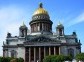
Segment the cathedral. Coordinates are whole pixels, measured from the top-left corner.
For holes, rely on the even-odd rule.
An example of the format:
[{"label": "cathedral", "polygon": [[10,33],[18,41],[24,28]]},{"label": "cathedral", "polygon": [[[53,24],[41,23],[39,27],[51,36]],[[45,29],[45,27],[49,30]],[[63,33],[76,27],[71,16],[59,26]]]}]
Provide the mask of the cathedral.
[{"label": "cathedral", "polygon": [[48,55],[61,55],[59,54],[66,55],[71,55],[73,58],[77,55],[75,54],[81,53],[81,45],[80,40],[78,40],[76,32],[74,32],[70,35],[66,35],[64,32],[64,28],[63,24],[62,24],[59,22],[56,27],[56,31],[54,34],[52,31],[52,26],[53,22],[50,19],[50,17],[48,13],[43,7],[42,3],[40,3],[38,8],[37,9],[33,14],[32,19],[29,23],[31,30],[30,28],[30,32],[28,32],[28,30],[27,26],[23,23],[23,25],[19,27],[19,35],[17,36],[12,36],[11,33],[7,33],[6,41],[4,42],[3,43],[3,57],[12,57],[19,58],[19,57],[23,58],[25,62],[43,62],[43,58]]}]

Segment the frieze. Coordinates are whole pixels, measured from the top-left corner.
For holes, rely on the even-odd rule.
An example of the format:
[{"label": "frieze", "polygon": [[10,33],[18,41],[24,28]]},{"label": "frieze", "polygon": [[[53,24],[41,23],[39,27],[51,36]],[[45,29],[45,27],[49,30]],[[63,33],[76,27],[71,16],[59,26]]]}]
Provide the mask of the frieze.
[{"label": "frieze", "polygon": [[47,37],[43,36],[38,36],[40,37],[31,38],[33,39],[28,39],[27,42],[61,42],[58,40]]},{"label": "frieze", "polygon": [[24,42],[24,45],[29,45],[27,46],[31,45],[35,45],[33,46],[37,45],[36,46],[40,45],[38,46],[45,45],[43,46],[50,45],[56,45],[61,43],[61,41],[55,39],[49,38],[51,37],[40,36],[35,38],[34,38],[30,40],[26,40],[28,41]]},{"label": "frieze", "polygon": [[23,45],[25,46],[60,46],[61,44],[60,43],[56,43],[46,42],[28,42]]}]

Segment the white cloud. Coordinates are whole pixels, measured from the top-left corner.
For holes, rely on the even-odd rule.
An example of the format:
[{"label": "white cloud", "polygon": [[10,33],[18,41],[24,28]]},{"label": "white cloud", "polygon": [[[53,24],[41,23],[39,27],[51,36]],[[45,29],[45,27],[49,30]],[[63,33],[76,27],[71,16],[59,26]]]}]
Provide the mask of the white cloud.
[{"label": "white cloud", "polygon": [[14,35],[18,35],[19,30],[18,30],[20,25],[21,25],[22,20],[25,20],[23,19],[25,12],[23,9],[13,6],[8,6],[10,7],[6,7],[0,8],[0,56],[2,56],[3,52],[2,54],[3,49],[2,51],[3,40],[4,42],[6,37],[7,32],[8,32],[12,33],[13,37]]},{"label": "white cloud", "polygon": [[70,19],[70,22],[67,22],[66,27],[69,27],[82,22],[84,21],[84,12],[82,12],[82,13],[78,15],[78,16],[73,19]]}]

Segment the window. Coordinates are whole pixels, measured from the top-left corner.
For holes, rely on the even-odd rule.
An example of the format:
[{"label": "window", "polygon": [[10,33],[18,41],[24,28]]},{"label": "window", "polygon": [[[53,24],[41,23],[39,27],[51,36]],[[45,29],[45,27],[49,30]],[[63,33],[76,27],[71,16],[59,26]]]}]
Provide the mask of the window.
[{"label": "window", "polygon": [[11,57],[15,58],[16,56],[16,51],[12,50],[11,53]]},{"label": "window", "polygon": [[68,55],[71,55],[69,56],[74,57],[74,51],[71,47],[69,50],[68,48]]},{"label": "window", "polygon": [[59,35],[62,36],[62,29],[59,29]]}]

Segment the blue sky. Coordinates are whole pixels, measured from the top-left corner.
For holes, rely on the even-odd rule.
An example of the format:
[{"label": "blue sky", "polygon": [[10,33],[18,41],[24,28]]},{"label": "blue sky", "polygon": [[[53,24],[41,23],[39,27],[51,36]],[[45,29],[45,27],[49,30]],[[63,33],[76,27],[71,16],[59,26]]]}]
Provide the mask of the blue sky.
[{"label": "blue sky", "polygon": [[32,15],[34,12],[38,7],[39,2],[42,2],[43,3],[43,7],[47,10],[50,16],[50,18],[53,22],[53,27],[52,25],[53,31],[54,32],[56,32],[56,28],[55,30],[57,24],[59,21],[64,25],[65,29],[65,34],[70,35],[68,34],[72,34],[73,31],[76,31],[78,39],[80,39],[82,44],[82,52],[84,52],[84,35],[83,37],[84,33],[84,0],[0,0],[0,56],[2,56],[2,45],[4,40],[5,42],[7,32],[13,33],[12,34],[12,36],[14,36],[18,35],[19,30],[18,29],[20,25],[21,27],[23,20],[28,27],[30,29],[29,23],[31,20]]}]

